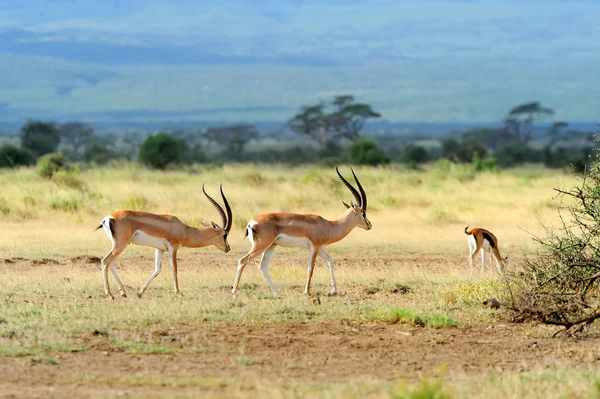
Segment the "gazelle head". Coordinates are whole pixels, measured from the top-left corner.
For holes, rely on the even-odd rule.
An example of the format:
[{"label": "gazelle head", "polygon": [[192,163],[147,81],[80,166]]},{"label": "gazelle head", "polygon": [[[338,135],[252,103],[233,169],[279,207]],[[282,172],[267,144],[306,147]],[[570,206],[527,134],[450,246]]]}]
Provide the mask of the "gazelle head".
[{"label": "gazelle head", "polygon": [[355,181],[358,187],[358,191],[341,175],[337,166],[336,167],[336,171],[339,177],[347,188],[351,191],[358,205],[352,201],[350,206],[345,201],[341,201],[346,208],[350,216],[355,222],[357,226],[369,231],[373,226],[366,216],[367,206],[367,196],[354,171],[351,169]]},{"label": "gazelle head", "polygon": [[202,189],[209,201],[217,210],[220,214],[222,219],[222,227],[211,221],[212,230],[213,228],[214,237],[208,240],[210,244],[215,246],[225,252],[230,252],[230,246],[228,242],[228,237],[232,224],[232,212],[228,202],[223,192],[221,183],[220,189],[221,195],[225,206],[226,212],[223,209],[214,199],[207,194],[204,188],[204,183]]}]

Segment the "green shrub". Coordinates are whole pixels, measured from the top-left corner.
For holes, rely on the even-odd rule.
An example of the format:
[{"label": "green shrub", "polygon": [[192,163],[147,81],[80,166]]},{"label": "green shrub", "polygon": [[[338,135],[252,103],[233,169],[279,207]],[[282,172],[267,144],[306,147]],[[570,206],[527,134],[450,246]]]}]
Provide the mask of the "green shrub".
[{"label": "green shrub", "polygon": [[354,164],[375,165],[385,164],[389,163],[389,159],[384,153],[376,141],[364,137],[355,141],[348,146],[347,152],[349,161]]},{"label": "green shrub", "polygon": [[117,154],[113,151],[105,146],[98,144],[91,144],[86,147],[82,159],[86,162],[101,164],[105,164],[112,160],[117,158]]},{"label": "green shrub", "polygon": [[157,133],[146,138],[139,148],[139,161],[151,168],[164,170],[168,165],[181,162],[186,156],[184,144],[179,140],[166,133]]},{"label": "green shrub", "polygon": [[499,146],[494,154],[499,165],[503,167],[510,167],[519,165],[528,162],[533,162],[536,160],[536,156],[535,152],[532,148],[521,142],[516,141],[514,142],[506,143]]},{"label": "green shrub", "polygon": [[412,143],[404,147],[402,155],[402,160],[407,163],[411,164],[413,163],[417,164],[424,163],[428,161],[429,157],[428,151],[422,146]]},{"label": "green shrub", "polygon": [[13,168],[19,166],[26,166],[31,165],[35,163],[35,157],[33,153],[26,149],[22,148],[9,144],[4,144],[0,149],[0,168],[4,168],[8,167]]},{"label": "green shrub", "polygon": [[44,178],[51,179],[56,172],[63,170],[67,171],[71,170],[66,161],[62,153],[50,153],[43,156],[38,160],[37,167],[38,174]]},{"label": "green shrub", "polygon": [[464,141],[460,142],[454,139],[447,139],[442,142],[442,156],[455,162],[462,163],[467,163],[472,161],[474,154],[478,154],[479,157],[484,157],[486,153],[486,149],[482,144],[475,140]]}]

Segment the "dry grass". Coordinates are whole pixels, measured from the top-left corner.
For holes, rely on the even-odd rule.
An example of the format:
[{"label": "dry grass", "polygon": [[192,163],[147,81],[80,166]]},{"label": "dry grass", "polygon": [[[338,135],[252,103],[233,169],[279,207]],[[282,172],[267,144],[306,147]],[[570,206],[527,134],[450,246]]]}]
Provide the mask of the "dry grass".
[{"label": "dry grass", "polygon": [[[33,169],[0,172],[2,221],[0,227],[4,231],[10,231],[11,240],[0,241],[0,257],[60,258],[86,254],[100,255],[108,251],[108,241],[102,232],[92,232],[103,216],[117,209],[132,208],[178,215],[184,222],[195,225],[212,220],[219,222],[217,215],[200,190],[202,183],[206,183],[209,193],[216,195],[221,181],[233,207],[234,223],[231,239],[233,251],[247,251],[248,243],[243,241],[243,228],[254,215],[268,211],[288,211],[314,213],[333,219],[344,211],[338,200],[352,197],[339,181],[333,169],[238,166],[234,165],[221,168],[201,168],[166,173],[149,171],[135,165],[127,164],[119,167],[95,169],[81,172],[79,178],[87,189],[83,191],[41,179]],[[466,225],[487,227],[499,237],[503,252],[531,252],[533,247],[529,236],[524,230],[536,233],[542,232],[536,217],[549,221],[556,220],[556,204],[552,189],[557,183],[572,184],[573,176],[554,170],[525,168],[499,174],[487,173],[475,175],[450,168],[433,167],[428,172],[417,172],[394,167],[384,168],[358,168],[357,172],[369,196],[369,217],[375,226],[371,232],[357,231],[335,246],[341,250],[357,249],[383,253],[407,252],[430,253],[463,253],[466,247],[462,231]],[[127,250],[124,256],[136,256],[140,250]]]},{"label": "dry grass", "polygon": [[[527,231],[541,233],[536,217],[550,223],[558,218],[552,188],[558,184],[572,186],[574,179],[565,173],[528,167],[501,173],[472,174],[462,169],[433,167],[423,173],[395,167],[355,169],[369,195],[369,217],[375,227],[370,231],[357,230],[327,251],[335,257],[339,296],[328,296],[328,271],[321,261],[313,279],[313,291],[320,296],[320,306],[300,295],[306,276],[306,254],[299,250],[278,249],[272,261],[271,276],[283,296],[274,299],[257,269],[246,268],[238,297],[229,294],[237,259],[250,248],[243,238],[243,226],[256,214],[267,211],[291,211],[317,213],[333,219],[344,211],[338,199],[352,199],[337,178],[334,169],[244,166],[238,165],[161,173],[128,164],[83,171],[77,176],[68,178],[69,184],[40,179],[32,169],[0,172],[0,229],[8,239],[0,241],[0,354],[29,356],[32,362],[51,362],[46,354],[89,350],[89,337],[110,334],[110,349],[134,353],[199,353],[208,349],[192,338],[171,342],[160,339],[161,331],[206,323],[247,323],[324,322],[341,319],[365,323],[396,323],[451,328],[487,325],[498,322],[498,313],[481,306],[482,297],[499,295],[498,283],[490,274],[466,273],[467,246],[463,230],[466,225],[487,227],[498,236],[503,254],[516,254],[516,258],[535,249]],[[180,251],[180,282],[184,297],[173,296],[169,267],[151,285],[143,299],[119,298],[110,304],[104,299],[99,264],[72,263],[64,259],[80,255],[104,256],[110,243],[102,231],[93,231],[104,215],[123,207],[178,215],[184,222],[195,225],[219,219],[201,191],[202,182],[215,197],[221,181],[233,209],[234,225],[230,240],[233,250],[225,255],[215,248]],[[169,378],[157,384],[188,388],[176,397],[194,396],[201,391],[223,396],[300,397],[327,395],[331,397],[417,397],[422,386],[399,387],[385,380],[319,384],[301,383],[279,384],[261,380],[205,378],[198,380]],[[557,370],[478,377],[454,376],[444,379],[443,391],[458,397],[580,397],[593,391],[597,373]],[[119,273],[130,295],[152,274],[152,249],[131,246],[119,261]],[[128,388],[156,384],[156,380],[134,374],[123,376],[72,376],[73,382],[101,383],[102,377]],[[254,359],[232,354],[232,361],[251,367]],[[59,260],[58,264],[35,265],[35,259]],[[1,259],[26,258],[18,263],[1,263]]]}]

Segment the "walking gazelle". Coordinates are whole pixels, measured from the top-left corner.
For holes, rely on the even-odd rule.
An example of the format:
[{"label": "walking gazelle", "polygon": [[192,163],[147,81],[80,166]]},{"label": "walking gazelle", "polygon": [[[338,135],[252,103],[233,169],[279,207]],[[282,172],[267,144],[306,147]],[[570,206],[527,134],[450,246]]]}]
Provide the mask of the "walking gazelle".
[{"label": "walking gazelle", "polygon": [[259,268],[275,296],[279,295],[268,273],[268,266],[275,246],[309,248],[308,273],[304,294],[310,295],[310,285],[317,255],[328,261],[331,279],[332,293],[336,292],[333,260],[325,251],[325,247],[341,240],[345,237],[357,226],[369,231],[373,226],[366,216],[367,206],[367,196],[356,175],[352,169],[353,176],[359,190],[356,190],[340,173],[337,166],[336,171],[341,180],[353,195],[357,203],[351,202],[351,206],[342,201],[346,209],[340,218],[332,221],[327,220],[317,215],[282,212],[261,214],[255,217],[247,224],[246,233],[252,246],[249,252],[239,260],[232,291],[234,295],[238,288],[241,274],[249,261],[262,254]]},{"label": "walking gazelle", "polygon": [[115,266],[115,261],[129,243],[155,248],[155,268],[153,273],[146,283],[140,289],[136,296],[141,297],[152,281],[160,273],[163,253],[168,252],[173,275],[175,293],[180,294],[177,275],[177,252],[179,248],[184,247],[196,248],[213,245],[225,252],[229,252],[228,234],[232,225],[232,212],[221,186],[220,190],[226,211],[212,198],[206,192],[203,184],[202,189],[211,204],[217,209],[222,219],[222,227],[211,221],[211,225],[198,228],[185,225],[177,217],[170,215],[161,215],[147,212],[126,210],[119,210],[105,217],[96,229],[103,228],[112,243],[112,248],[102,260],[102,271],[105,293],[109,299],[114,299],[109,286],[107,269],[109,268],[117,284],[122,297],[126,297],[125,289],[117,274]]},{"label": "walking gazelle", "polygon": [[473,228],[469,230],[467,225],[464,230],[465,234],[467,234],[467,239],[470,251],[469,258],[469,265],[472,270],[474,258],[480,250],[482,262],[481,271],[483,274],[485,262],[485,251],[490,252],[490,266],[491,268],[492,258],[495,258],[496,262],[496,267],[499,273],[502,274],[505,264],[508,260],[508,256],[502,258],[499,251],[498,245],[498,241],[494,234],[488,230],[481,228]]}]

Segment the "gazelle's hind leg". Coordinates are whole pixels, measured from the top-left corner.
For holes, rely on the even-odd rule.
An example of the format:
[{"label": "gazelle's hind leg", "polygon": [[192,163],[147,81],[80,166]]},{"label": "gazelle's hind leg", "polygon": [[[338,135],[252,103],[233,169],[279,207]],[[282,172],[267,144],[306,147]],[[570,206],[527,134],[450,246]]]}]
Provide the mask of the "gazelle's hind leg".
[{"label": "gazelle's hind leg", "polygon": [[278,297],[278,292],[269,276],[268,272],[268,268],[271,258],[273,252],[276,246],[277,245],[272,245],[264,251],[262,255],[261,261],[259,267],[264,277],[271,289],[274,295]]},{"label": "gazelle's hind leg", "polygon": [[250,251],[239,260],[238,263],[236,274],[232,290],[232,294],[235,294],[238,289],[238,287],[241,275],[247,263],[259,255],[260,255],[272,245],[272,242],[267,245],[260,245],[255,241],[253,241],[253,245]]},{"label": "gazelle's hind leg", "polygon": [[337,292],[334,274],[334,263],[333,258],[326,253],[324,249],[325,248],[321,248],[318,253],[319,257],[320,256],[328,262],[329,270],[330,270],[331,284],[332,288],[331,293],[333,294]]},{"label": "gazelle's hind leg", "polygon": [[[481,249],[481,262],[482,260],[481,267],[481,273],[485,272],[484,271],[485,265],[485,250]],[[491,264],[490,265],[491,267]]]},{"label": "gazelle's hind leg", "polygon": [[474,236],[473,235],[469,235],[467,236],[467,240],[469,247],[469,258],[468,256],[470,270],[472,271],[473,267],[473,260],[478,250],[476,241]]},{"label": "gazelle's hind leg", "polygon": [[308,275],[304,293],[309,296],[310,296],[310,289],[311,281],[314,269],[316,258],[320,249],[321,248],[316,248],[311,244],[309,247],[310,252],[309,254],[308,271]]}]

